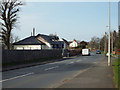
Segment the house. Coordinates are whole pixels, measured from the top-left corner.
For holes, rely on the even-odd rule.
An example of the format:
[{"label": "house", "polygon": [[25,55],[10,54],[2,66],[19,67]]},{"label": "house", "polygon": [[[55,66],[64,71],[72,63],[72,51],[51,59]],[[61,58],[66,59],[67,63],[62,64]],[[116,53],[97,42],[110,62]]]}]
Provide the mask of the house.
[{"label": "house", "polygon": [[78,47],[84,49],[84,48],[88,48],[88,42],[84,41],[81,41],[78,45]]},{"label": "house", "polygon": [[49,49],[60,49],[64,48],[64,42],[60,40],[58,36],[56,35],[50,35],[38,34],[37,37],[38,40],[41,41],[46,44],[48,50]]},{"label": "house", "polygon": [[69,47],[69,43],[66,39],[62,38],[62,39],[64,42],[64,49],[68,49]]},{"label": "house", "polygon": [[78,44],[76,40],[74,38],[73,43],[72,41],[69,45],[69,47],[73,48],[78,46]]},{"label": "house", "polygon": [[44,45],[45,46],[46,45],[42,42],[38,40],[37,40],[36,36],[31,36],[29,37],[28,37],[24,39],[14,43],[14,45],[13,43],[14,49],[20,50],[23,49],[21,50],[26,49],[30,50],[29,49],[31,50],[36,49],[42,49]]},{"label": "house", "polygon": [[62,41],[60,41],[59,37],[55,35],[49,35],[39,34],[36,36],[31,36],[17,42],[12,45],[14,45],[14,49],[21,50],[25,49],[26,51],[26,49],[29,50],[33,50],[38,49],[36,50],[47,49],[62,49],[64,46],[64,42]]},{"label": "house", "polygon": [[80,42],[81,45],[86,45],[84,46],[88,45],[88,42],[84,41],[83,41]]}]

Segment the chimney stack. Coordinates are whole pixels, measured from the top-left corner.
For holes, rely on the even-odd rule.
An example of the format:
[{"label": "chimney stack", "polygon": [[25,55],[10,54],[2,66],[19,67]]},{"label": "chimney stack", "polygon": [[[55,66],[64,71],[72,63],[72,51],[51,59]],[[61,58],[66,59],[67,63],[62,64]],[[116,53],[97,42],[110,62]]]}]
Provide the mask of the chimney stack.
[{"label": "chimney stack", "polygon": [[35,36],[35,28],[33,28],[33,36]]}]

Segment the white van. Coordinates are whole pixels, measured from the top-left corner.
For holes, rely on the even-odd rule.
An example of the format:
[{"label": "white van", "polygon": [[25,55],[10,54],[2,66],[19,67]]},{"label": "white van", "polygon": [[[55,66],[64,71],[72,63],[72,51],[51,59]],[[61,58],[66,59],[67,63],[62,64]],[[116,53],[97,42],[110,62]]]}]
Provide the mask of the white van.
[{"label": "white van", "polygon": [[89,55],[90,57],[90,50],[88,49],[82,49],[82,55]]}]

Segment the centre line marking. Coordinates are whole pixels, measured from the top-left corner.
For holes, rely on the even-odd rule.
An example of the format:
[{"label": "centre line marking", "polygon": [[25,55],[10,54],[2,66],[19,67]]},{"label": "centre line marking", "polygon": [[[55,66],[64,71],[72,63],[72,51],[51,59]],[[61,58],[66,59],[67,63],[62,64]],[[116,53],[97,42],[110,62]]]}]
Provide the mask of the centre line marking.
[{"label": "centre line marking", "polygon": [[53,67],[45,69],[45,71],[56,68],[60,67],[58,66],[54,66],[56,67]]},{"label": "centre line marking", "polygon": [[70,62],[70,64],[71,64],[75,62]]},{"label": "centre line marking", "polygon": [[83,61],[81,60],[77,60],[79,61],[75,61],[78,62]]},{"label": "centre line marking", "polygon": [[24,75],[18,76],[11,78],[3,80],[0,81],[1,82],[5,82],[6,81],[15,79],[23,77],[34,74],[33,72],[31,73],[29,73]]},{"label": "centre line marking", "polygon": [[73,63],[75,62],[71,62],[67,64],[66,65],[74,64]]}]

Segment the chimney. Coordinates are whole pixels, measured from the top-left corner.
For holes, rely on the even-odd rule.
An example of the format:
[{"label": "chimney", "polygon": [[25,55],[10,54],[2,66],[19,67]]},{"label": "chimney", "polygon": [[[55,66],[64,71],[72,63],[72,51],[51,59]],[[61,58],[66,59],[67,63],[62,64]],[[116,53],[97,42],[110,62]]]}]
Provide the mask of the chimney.
[{"label": "chimney", "polygon": [[35,36],[35,28],[33,28],[33,36]]},{"label": "chimney", "polygon": [[55,36],[57,36],[57,33],[55,31]]}]

